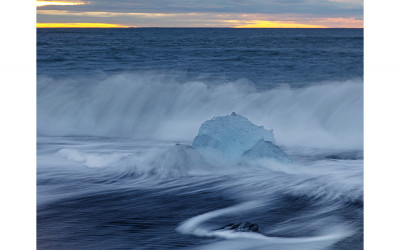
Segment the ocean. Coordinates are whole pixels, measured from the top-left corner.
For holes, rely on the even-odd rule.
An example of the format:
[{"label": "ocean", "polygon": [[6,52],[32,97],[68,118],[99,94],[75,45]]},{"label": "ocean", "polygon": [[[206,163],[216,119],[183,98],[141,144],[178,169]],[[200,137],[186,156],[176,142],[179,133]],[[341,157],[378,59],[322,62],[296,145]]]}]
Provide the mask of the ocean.
[{"label": "ocean", "polygon": [[[237,29],[215,28],[130,28],[126,29],[37,29],[37,249],[308,249],[363,249],[363,29]],[[188,151],[202,124],[214,117],[228,116],[233,112],[256,124],[274,132],[275,142],[291,159],[290,163],[262,159],[232,160],[205,157],[204,165]],[[258,230],[234,230],[231,225],[243,225],[247,222],[256,226]]]}]

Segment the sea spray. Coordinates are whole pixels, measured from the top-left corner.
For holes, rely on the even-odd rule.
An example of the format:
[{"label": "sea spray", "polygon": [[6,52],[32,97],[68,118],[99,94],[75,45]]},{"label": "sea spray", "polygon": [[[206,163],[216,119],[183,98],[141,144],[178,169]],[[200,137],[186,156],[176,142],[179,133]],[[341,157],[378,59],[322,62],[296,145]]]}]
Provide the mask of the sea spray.
[{"label": "sea spray", "polygon": [[102,80],[87,78],[83,79],[55,80],[48,78],[39,78],[38,96],[37,101],[38,135],[90,135],[110,137],[120,137],[150,140],[168,140],[189,141],[196,136],[198,125],[211,117],[237,112],[246,117],[256,124],[261,124],[268,128],[274,128],[275,135],[280,138],[279,142],[283,145],[294,146],[362,149],[363,141],[363,86],[361,81],[356,80],[341,82],[335,82],[301,88],[276,88],[257,92],[251,85],[235,83],[212,85],[206,82],[187,80],[183,82],[176,82],[153,73],[139,74],[127,73],[111,76]]}]

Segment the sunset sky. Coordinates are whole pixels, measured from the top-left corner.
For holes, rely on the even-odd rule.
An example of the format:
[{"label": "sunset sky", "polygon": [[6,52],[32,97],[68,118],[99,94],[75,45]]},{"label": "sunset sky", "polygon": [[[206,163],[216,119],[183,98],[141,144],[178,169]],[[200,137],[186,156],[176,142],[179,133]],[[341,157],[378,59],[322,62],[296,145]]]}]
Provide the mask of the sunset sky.
[{"label": "sunset sky", "polygon": [[37,27],[225,27],[248,28],[363,28],[363,0],[201,0],[93,0],[89,1],[69,0],[67,1],[37,1]]}]

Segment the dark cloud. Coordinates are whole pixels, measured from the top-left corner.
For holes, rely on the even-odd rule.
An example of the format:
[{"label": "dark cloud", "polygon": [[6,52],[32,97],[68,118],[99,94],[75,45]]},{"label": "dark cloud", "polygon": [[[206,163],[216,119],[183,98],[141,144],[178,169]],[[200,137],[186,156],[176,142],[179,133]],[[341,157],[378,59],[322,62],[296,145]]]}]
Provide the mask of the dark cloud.
[{"label": "dark cloud", "polygon": [[311,25],[317,25],[321,27],[362,27],[362,21],[356,21],[363,19],[363,9],[361,0],[205,0],[201,1],[187,0],[136,0],[132,1],[124,0],[93,0],[84,5],[66,6],[47,6],[38,8],[37,23],[108,23],[142,27],[235,27],[264,21],[297,23]]},{"label": "dark cloud", "polygon": [[166,13],[211,12],[226,13],[249,13],[272,14],[300,14],[308,16],[323,16],[362,17],[363,8],[361,0],[280,0],[184,0],[94,0],[90,0],[89,4],[73,6],[45,6],[38,9],[85,11],[108,12],[127,12]]}]

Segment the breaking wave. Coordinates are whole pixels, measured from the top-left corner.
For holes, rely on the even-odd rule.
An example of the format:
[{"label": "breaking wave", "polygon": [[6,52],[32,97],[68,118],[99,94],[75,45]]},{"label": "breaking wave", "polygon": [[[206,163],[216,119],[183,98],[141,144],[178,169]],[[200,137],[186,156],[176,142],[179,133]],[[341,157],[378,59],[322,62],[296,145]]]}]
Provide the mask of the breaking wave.
[{"label": "breaking wave", "polygon": [[184,80],[154,73],[131,74],[125,73],[101,79],[94,78],[59,80],[44,77],[38,78],[37,118],[38,122],[38,136],[57,135],[86,135],[165,140],[190,141],[195,137],[202,122],[216,116],[228,114],[234,111],[246,117],[257,125],[262,125],[267,129],[274,129],[278,144],[292,146],[300,146],[362,149],[363,141],[363,85],[361,80],[351,80],[344,82],[334,82],[300,88],[293,88],[282,86],[271,89],[259,90],[244,80],[221,84],[191,80]]}]

